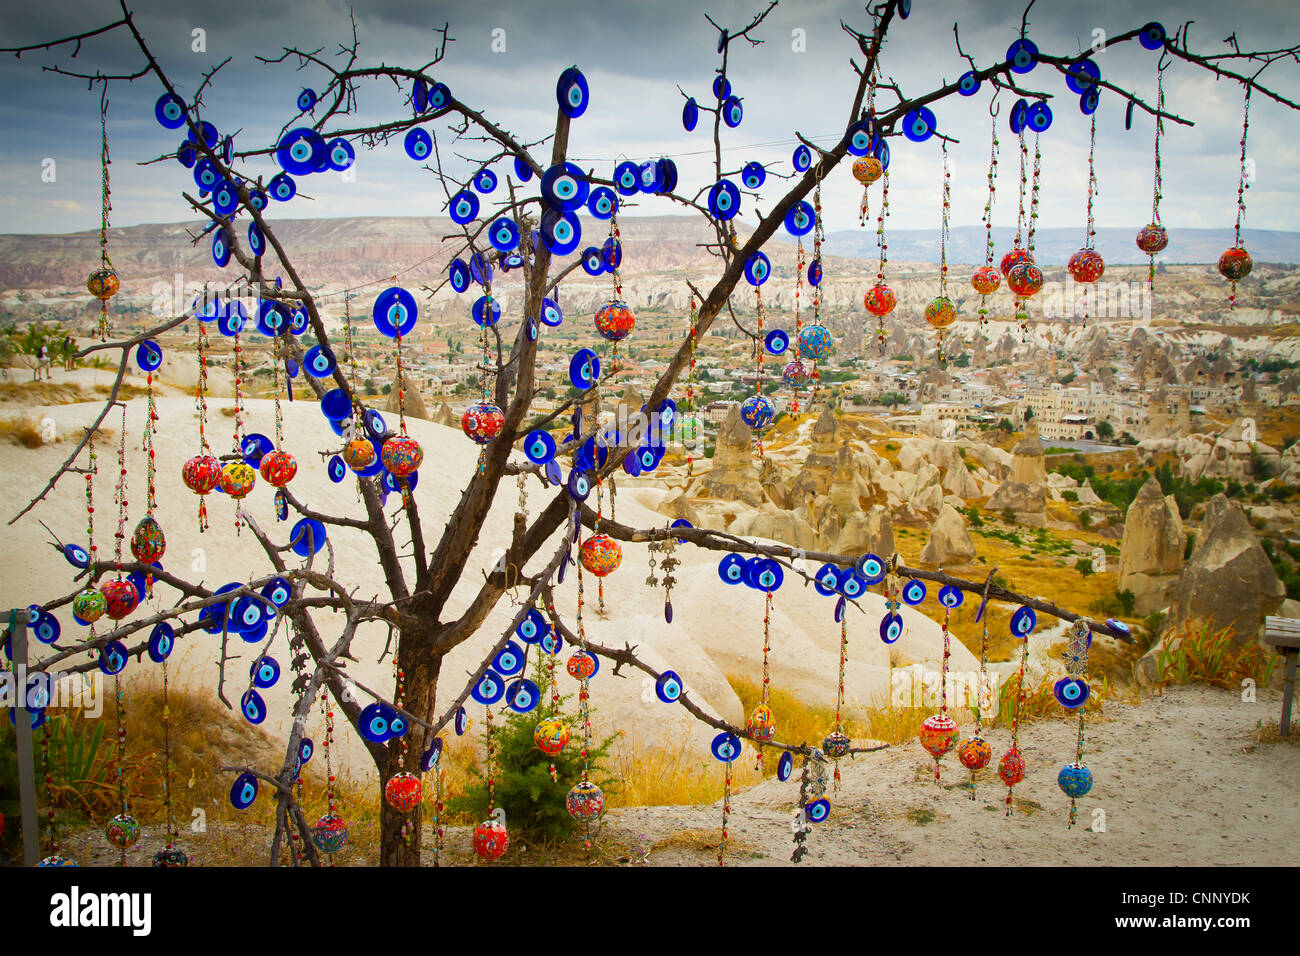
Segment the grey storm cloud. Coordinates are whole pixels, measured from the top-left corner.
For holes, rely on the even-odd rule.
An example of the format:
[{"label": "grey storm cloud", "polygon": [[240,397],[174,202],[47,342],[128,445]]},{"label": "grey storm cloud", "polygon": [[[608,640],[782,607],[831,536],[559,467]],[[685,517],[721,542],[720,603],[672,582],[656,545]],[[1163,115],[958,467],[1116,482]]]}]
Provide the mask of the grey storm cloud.
[{"label": "grey storm cloud", "polygon": [[[453,39],[434,73],[464,100],[529,142],[545,138],[554,122],[554,80],[567,65],[580,65],[592,87],[591,109],[573,125],[569,155],[606,175],[617,160],[672,156],[679,166],[684,193],[707,187],[714,179],[709,122],[686,134],[680,123],[683,92],[707,103],[718,56],[705,9],[724,26],[742,26],[765,5],[762,1],[688,2],[427,3],[416,0],[364,3],[229,0],[220,4],[151,0],[131,5],[138,24],[160,62],[184,95],[192,95],[206,69],[230,57],[205,95],[204,118],[234,135],[239,148],[266,147],[293,117],[295,97],[304,85],[323,91],[329,75],[317,66],[260,63],[291,44],[338,64],[339,43],[351,42],[353,10],[362,64],[420,65],[433,57],[445,22]],[[45,64],[88,72],[131,72],[142,62],[126,35],[88,39],[74,60],[67,49],[1,58],[0,232],[61,232],[95,228],[98,221],[98,95],[86,83],[41,70]],[[859,3],[785,0],[755,33],[762,45],[733,44],[728,74],[746,109],[741,127],[724,131],[724,170],[758,159],[788,173],[796,132],[831,146],[845,127],[856,79],[850,60],[861,56],[840,21],[865,29],[868,19]],[[1172,227],[1231,226],[1235,211],[1242,89],[1178,62],[1166,74],[1167,108],[1197,125],[1167,124],[1162,153],[1165,189],[1161,217]],[[1300,16],[1283,0],[1225,5],[1205,0],[1134,7],[1115,0],[1087,4],[1042,0],[1031,9],[1028,34],[1047,52],[1070,54],[1089,49],[1098,30],[1112,35],[1156,18],[1172,30],[1191,19],[1193,48],[1217,54],[1234,29],[1244,49],[1268,49],[1300,40]],[[954,44],[953,24],[958,22],[962,46],[982,67],[1000,59],[1019,32],[1022,6],[995,2],[915,0],[912,16],[892,27],[882,61],[884,75],[911,96],[956,79],[968,67]],[[177,146],[177,135],[157,127],[152,108],[161,87],[150,77],[111,85],[109,121],[115,225],[190,219],[179,191],[193,187],[188,172],[173,162],[147,163]],[[371,152],[359,147],[354,183],[333,174],[310,177],[291,216],[440,215],[446,196],[431,174],[407,158],[396,140]],[[1124,130],[1124,100],[1106,92],[1097,115],[1098,225],[1130,227],[1148,221],[1152,190],[1152,120],[1138,111],[1131,131]],[[1058,72],[1042,65],[1022,79],[1026,87],[1052,94],[1053,126],[1042,138],[1042,223],[1083,229],[1089,125]],[[1246,222],[1255,228],[1290,229],[1299,203],[1295,112],[1257,95],[1252,103],[1249,145],[1254,174]],[[987,90],[970,99],[954,97],[934,105],[940,129],[960,141],[950,146],[954,224],[978,224],[985,200],[990,128]],[[938,140],[916,144],[892,143],[891,225],[939,229],[942,170]],[[91,28],[121,15],[114,2],[22,4],[6,0],[3,46],[33,43]],[[1157,55],[1131,43],[1096,57],[1105,78],[1154,103]],[[1013,97],[1003,92],[998,128],[1001,156],[995,222],[1015,223],[1017,144],[1004,123]],[[860,190],[846,169],[831,174],[822,191],[828,230],[856,227]],[[405,92],[385,80],[364,85],[350,127],[406,115]],[[451,144],[444,121],[433,121],[451,174],[464,176],[470,165],[450,155],[483,156],[482,143]],[[1287,97],[1300,97],[1300,65],[1289,62],[1270,66],[1265,81]],[[665,200],[648,200],[629,213],[663,214],[682,211]],[[277,169],[266,157],[251,161],[246,173],[270,177]],[[781,186],[773,177],[756,209],[770,208]],[[42,162],[55,160],[55,182],[41,182]],[[205,51],[193,51],[194,30],[204,30]],[[756,204],[747,199],[742,217],[752,223]]]}]

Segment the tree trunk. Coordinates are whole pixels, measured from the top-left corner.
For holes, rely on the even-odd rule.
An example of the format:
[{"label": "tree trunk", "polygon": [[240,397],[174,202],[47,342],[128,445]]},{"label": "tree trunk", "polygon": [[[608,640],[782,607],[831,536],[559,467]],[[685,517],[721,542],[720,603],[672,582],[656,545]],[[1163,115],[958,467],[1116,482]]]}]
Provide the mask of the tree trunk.
[{"label": "tree trunk", "polygon": [[[425,728],[414,724],[405,737],[391,741],[380,771],[380,866],[419,866],[421,862],[423,807],[430,799],[433,786],[432,775],[423,774],[420,767],[422,755],[432,742],[432,734]],[[404,710],[432,723],[437,682],[442,658],[427,653],[417,654],[411,652],[411,635],[407,634],[398,643],[398,653],[403,671],[403,692],[401,705]],[[420,777],[424,788],[420,804],[410,811],[398,813],[382,796],[389,779],[403,770]],[[403,756],[403,741],[407,747]]]}]

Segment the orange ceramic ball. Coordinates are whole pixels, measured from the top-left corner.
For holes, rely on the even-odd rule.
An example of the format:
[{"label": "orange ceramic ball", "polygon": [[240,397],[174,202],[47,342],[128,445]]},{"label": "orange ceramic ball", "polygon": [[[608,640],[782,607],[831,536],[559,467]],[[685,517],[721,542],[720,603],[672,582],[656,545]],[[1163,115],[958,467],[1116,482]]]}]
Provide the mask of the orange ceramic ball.
[{"label": "orange ceramic ball", "polygon": [[615,540],[602,533],[597,533],[589,536],[580,547],[580,560],[585,569],[598,577],[604,577],[616,570],[621,562],[621,548]]},{"label": "orange ceramic ball", "polygon": [[1218,268],[1221,274],[1227,279],[1234,282],[1242,279],[1251,272],[1253,265],[1251,257],[1245,249],[1240,247],[1234,247],[1224,252],[1218,262]]},{"label": "orange ceramic ball", "polygon": [[574,679],[585,680],[593,676],[596,670],[596,662],[594,657],[586,651],[579,649],[572,654],[566,663],[566,670]]},{"label": "orange ceramic ball", "polygon": [[252,467],[242,460],[229,460],[222,465],[219,483],[221,489],[233,499],[241,499],[247,496],[255,486],[256,478],[256,473]]},{"label": "orange ceramic ball", "polygon": [[570,740],[570,730],[562,720],[553,717],[540,720],[535,728],[533,737],[535,745],[545,754],[553,757],[558,755]]},{"label": "orange ceramic ball", "polygon": [[752,739],[758,742],[767,742],[773,739],[775,732],[775,716],[770,707],[761,703],[754,708],[747,721],[747,731]]},{"label": "orange ceramic ball", "polygon": [[474,850],[479,857],[489,861],[496,860],[505,853],[509,845],[509,837],[505,826],[495,820],[488,820],[479,824],[475,829],[472,842]]},{"label": "orange ceramic ball", "polygon": [[362,471],[374,463],[376,455],[373,443],[367,439],[361,438],[355,438],[347,443],[342,452],[341,456],[346,464],[354,471]]},{"label": "orange ceramic ball", "polygon": [[972,771],[983,769],[991,762],[992,752],[991,746],[981,737],[975,736],[964,741],[958,749],[958,757],[963,766]]},{"label": "orange ceramic ball", "polygon": [[1085,284],[1095,282],[1103,275],[1105,267],[1104,260],[1094,249],[1084,248],[1072,255],[1067,263],[1067,271],[1076,282]]},{"label": "orange ceramic ball", "polygon": [[419,778],[412,773],[403,771],[392,776],[385,786],[385,799],[390,806],[399,812],[406,812],[411,810],[419,804],[422,793],[422,785]]},{"label": "orange ceramic ball", "polygon": [[881,282],[868,289],[864,296],[864,305],[867,311],[876,317],[883,317],[892,311],[897,304],[897,297],[891,288]]},{"label": "orange ceramic ball", "polygon": [[925,314],[926,321],[934,328],[941,329],[951,326],[957,319],[956,306],[949,297],[941,296],[931,301],[926,307]]},{"label": "orange ceramic ball", "polygon": [[1008,276],[1013,267],[1023,262],[1034,262],[1032,257],[1026,250],[1016,247],[1003,256],[1000,262],[1000,270],[1003,276]]},{"label": "orange ceramic ball", "polygon": [[1136,243],[1139,249],[1145,253],[1152,255],[1164,250],[1168,244],[1168,235],[1162,224],[1152,223],[1141,229],[1136,238]]},{"label": "orange ceramic ball", "polygon": [[217,485],[220,479],[221,465],[216,457],[209,455],[199,455],[188,460],[182,467],[182,479],[185,485],[197,494],[204,495],[212,491]]},{"label": "orange ceramic ball", "polygon": [[958,734],[958,729],[954,720],[946,714],[936,714],[925,719],[920,730],[920,741],[925,750],[937,758],[947,753],[954,747]]},{"label": "orange ceramic ball", "polygon": [[972,286],[980,295],[988,295],[994,293],[998,288],[1001,282],[1001,275],[995,267],[985,265],[976,270],[971,279]]},{"label": "orange ceramic ball", "polygon": [[880,179],[883,173],[883,167],[879,159],[875,157],[864,157],[856,160],[852,168],[852,174],[855,179],[864,185],[869,185]]},{"label": "orange ceramic ball", "polygon": [[619,341],[625,338],[633,331],[635,324],[635,318],[631,309],[623,302],[615,300],[609,302],[596,313],[594,319],[596,329],[603,338],[610,341]]},{"label": "orange ceramic ball", "polygon": [[259,468],[262,476],[269,484],[275,487],[282,487],[288,484],[296,474],[297,466],[296,461],[292,455],[282,451],[272,451],[262,457]]},{"label": "orange ceramic ball", "polygon": [[96,298],[102,300],[108,300],[120,290],[120,282],[115,272],[110,269],[101,269],[93,272],[89,275],[87,282],[88,291]]},{"label": "orange ceramic ball", "polygon": [[1007,285],[1017,296],[1024,297],[1033,296],[1042,289],[1044,279],[1041,271],[1031,260],[1018,263],[1007,273]]},{"label": "orange ceramic ball", "polygon": [[1024,779],[1026,768],[1025,762],[1018,749],[1013,746],[1002,757],[998,766],[998,775],[1008,787],[1013,786]]}]

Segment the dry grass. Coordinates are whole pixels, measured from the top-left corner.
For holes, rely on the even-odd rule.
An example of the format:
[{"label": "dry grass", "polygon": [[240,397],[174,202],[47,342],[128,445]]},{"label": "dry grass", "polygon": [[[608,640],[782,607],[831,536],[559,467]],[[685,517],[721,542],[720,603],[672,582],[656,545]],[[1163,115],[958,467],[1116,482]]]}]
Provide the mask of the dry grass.
[{"label": "dry grass", "polygon": [[1250,679],[1258,685],[1266,685],[1281,658],[1253,642],[1238,645],[1234,640],[1235,632],[1231,627],[1213,629],[1207,621],[1187,621],[1166,636],[1156,662],[1159,686],[1199,682],[1226,689],[1240,687],[1243,680]]}]

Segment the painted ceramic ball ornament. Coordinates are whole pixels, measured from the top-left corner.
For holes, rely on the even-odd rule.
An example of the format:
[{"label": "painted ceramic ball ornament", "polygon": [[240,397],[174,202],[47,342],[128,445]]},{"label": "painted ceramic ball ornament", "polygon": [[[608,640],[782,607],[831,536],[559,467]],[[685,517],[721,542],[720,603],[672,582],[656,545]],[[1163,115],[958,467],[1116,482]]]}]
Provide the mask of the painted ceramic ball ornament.
[{"label": "painted ceramic ball ornament", "polygon": [[259,465],[260,472],[264,480],[274,487],[283,487],[289,483],[295,475],[297,470],[297,464],[294,456],[279,450],[270,452],[263,456]]},{"label": "painted ceramic ball ornament", "polygon": [[588,652],[578,649],[571,655],[566,663],[566,670],[569,675],[578,680],[588,679],[594,675],[596,668],[595,658]]},{"label": "painted ceramic ball ornament", "polygon": [[139,601],[139,595],[132,583],[127,580],[106,581],[99,587],[105,603],[105,613],[110,619],[120,620],[130,614],[136,607]]},{"label": "painted ceramic ball ornament", "polygon": [[589,822],[598,818],[603,811],[604,805],[604,794],[598,786],[588,781],[581,781],[570,789],[566,797],[566,807],[571,817],[581,822]]},{"label": "painted ceramic ball ornament", "polygon": [[504,415],[498,406],[489,402],[479,402],[469,406],[462,416],[461,423],[462,430],[470,439],[479,444],[485,444],[498,436],[504,425]]},{"label": "painted ceramic ball ornament", "polygon": [[958,729],[954,720],[946,714],[935,714],[925,719],[920,730],[920,741],[925,750],[937,759],[950,751],[955,745],[958,734]]},{"label": "painted ceramic ball ornament", "polygon": [[185,485],[198,495],[205,495],[212,491],[219,483],[221,471],[221,465],[216,457],[209,455],[199,455],[189,459],[182,467],[182,479]]},{"label": "painted ceramic ball ornament", "polygon": [[875,157],[864,157],[856,160],[852,168],[852,175],[858,182],[864,185],[869,185],[880,179],[883,173],[883,167],[879,159]]},{"label": "painted ceramic ball ornament", "polygon": [[348,842],[350,834],[349,827],[341,816],[327,813],[319,819],[312,829],[312,840],[317,849],[323,853],[330,854],[338,852]]},{"label": "painted ceramic ball ornament", "polygon": [[770,426],[775,416],[775,409],[772,403],[765,395],[752,395],[741,404],[741,418],[753,431],[762,431]]},{"label": "painted ceramic ball ornament", "polygon": [[952,325],[957,319],[956,306],[949,297],[941,296],[931,301],[925,308],[925,319],[933,327],[937,329],[943,329]]},{"label": "painted ceramic ball ornament", "polygon": [[1067,263],[1067,269],[1072,278],[1078,283],[1085,284],[1098,281],[1104,272],[1105,267],[1104,260],[1094,249],[1084,248],[1072,255]]},{"label": "painted ceramic ball ornament", "polygon": [[398,435],[388,439],[384,444],[382,450],[382,457],[384,465],[390,473],[399,478],[409,476],[419,468],[423,459],[423,452],[419,442],[412,438]]},{"label": "painted ceramic ball ornament", "polygon": [[1023,780],[1026,772],[1026,764],[1018,748],[1012,746],[1001,758],[998,765],[998,776],[1009,788]]},{"label": "painted ceramic ball ornament", "polygon": [[44,858],[38,862],[37,866],[42,868],[49,867],[75,867],[79,865],[72,859],[58,855],[53,855]]},{"label": "painted ceramic ball ornament", "polygon": [[241,499],[250,494],[256,484],[256,473],[252,466],[241,460],[229,460],[222,465],[219,485],[221,489],[233,499]]},{"label": "painted ceramic ball ornament", "polygon": [[755,742],[765,743],[773,739],[775,732],[775,715],[768,705],[759,703],[748,717],[746,728],[749,735]]},{"label": "painted ceramic ball ornament", "polygon": [[809,375],[807,367],[797,359],[787,363],[782,370],[782,383],[787,386],[795,388],[805,387],[809,380]]},{"label": "painted ceramic ball ornament", "polygon": [[103,594],[96,590],[87,588],[76,595],[73,601],[73,612],[77,618],[91,624],[102,617],[107,609],[107,603]]},{"label": "painted ceramic ball ornament", "polygon": [[962,765],[969,770],[976,771],[987,767],[991,761],[992,755],[992,747],[980,736],[975,736],[963,742],[958,749],[958,758]]},{"label": "painted ceramic ball ornament", "polygon": [[130,549],[133,556],[141,563],[151,564],[159,560],[164,555],[166,546],[165,536],[161,527],[152,516],[146,515],[137,524],[130,539]]},{"label": "painted ceramic ball ornament", "polygon": [[1033,260],[1028,251],[1017,247],[1005,254],[1000,261],[1000,270],[1004,278],[1008,276],[1012,268],[1019,264],[1027,261],[1032,262]]},{"label": "painted ceramic ball ornament", "polygon": [[1063,766],[1058,775],[1058,785],[1064,794],[1072,799],[1079,799],[1087,795],[1092,788],[1094,781],[1092,772],[1083,763],[1073,762]]},{"label": "painted ceramic ball ornament", "polygon": [[890,287],[882,283],[878,283],[870,288],[864,295],[864,305],[867,311],[877,317],[883,317],[892,311],[897,305],[897,296]]},{"label": "painted ceramic ball ornament", "polygon": [[609,341],[620,341],[625,338],[633,331],[635,324],[635,318],[631,309],[623,302],[615,300],[609,302],[596,312],[594,319],[596,330],[604,338]]},{"label": "painted ceramic ball ornament", "polygon": [[1141,229],[1136,238],[1137,247],[1143,252],[1149,255],[1154,255],[1164,250],[1168,244],[1168,236],[1164,227],[1157,223],[1151,223]]},{"label": "painted ceramic ball ornament", "polygon": [[419,804],[422,793],[422,786],[419,777],[409,772],[403,771],[392,776],[385,786],[384,794],[386,802],[394,809],[400,812],[408,812]]},{"label": "painted ceramic ball ornament", "polygon": [[375,450],[371,441],[364,438],[355,438],[348,442],[342,450],[341,456],[346,464],[354,471],[361,471],[371,466],[375,459]]},{"label": "painted ceramic ball ornament", "polygon": [[119,814],[111,819],[105,828],[105,835],[112,845],[121,849],[126,849],[135,845],[139,838],[139,825],[135,818],[129,814]]},{"label": "painted ceramic ball ornament", "polygon": [[833,731],[823,741],[823,751],[826,756],[833,759],[848,755],[851,745],[850,737],[839,731]]},{"label": "painted ceramic ball ornament", "polygon": [[158,850],[153,857],[152,866],[156,868],[177,868],[188,867],[190,861],[188,856],[180,847],[170,846]]},{"label": "painted ceramic ball ornament", "polygon": [[1031,261],[1026,261],[1017,264],[1008,272],[1006,278],[1008,288],[1016,295],[1022,297],[1029,297],[1035,295],[1042,289],[1044,278],[1040,269]]},{"label": "painted ceramic ball ornament", "polygon": [[557,756],[567,744],[570,738],[570,731],[568,727],[562,720],[553,717],[540,720],[535,728],[533,738],[535,744],[541,752],[552,757]]},{"label": "painted ceramic ball ornament", "polygon": [[509,845],[509,835],[504,825],[495,820],[486,820],[479,824],[475,829],[472,842],[474,850],[480,858],[490,861],[500,858],[506,851]]},{"label": "painted ceramic ball ornament", "polygon": [[602,533],[596,533],[587,537],[579,549],[579,555],[583,568],[597,577],[607,576],[619,567],[622,557],[621,548],[617,541]]},{"label": "painted ceramic ball ornament", "polygon": [[1002,277],[997,268],[988,265],[978,268],[972,276],[971,283],[975,291],[982,295],[988,295],[996,292],[1001,283]]},{"label": "painted ceramic ball ornament", "polygon": [[114,270],[105,268],[93,271],[87,279],[87,289],[97,300],[108,300],[120,290],[120,281]]},{"label": "painted ceramic ball ornament", "polygon": [[1244,248],[1236,247],[1229,249],[1222,254],[1218,261],[1218,268],[1221,274],[1227,279],[1234,282],[1245,278],[1251,271],[1253,267],[1252,258]]},{"label": "painted ceramic ball ornament", "polygon": [[804,327],[800,332],[798,338],[799,355],[803,358],[818,360],[826,357],[832,349],[833,341],[831,334],[826,328],[820,325],[810,325]]}]

